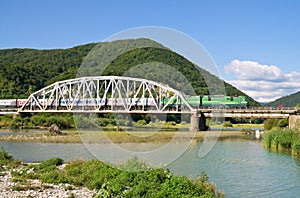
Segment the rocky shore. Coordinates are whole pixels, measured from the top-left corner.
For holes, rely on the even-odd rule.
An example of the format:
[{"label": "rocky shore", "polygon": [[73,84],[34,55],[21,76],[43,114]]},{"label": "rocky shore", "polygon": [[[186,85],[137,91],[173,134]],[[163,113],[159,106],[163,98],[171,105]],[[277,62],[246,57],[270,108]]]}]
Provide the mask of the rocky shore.
[{"label": "rocky shore", "polygon": [[89,198],[93,196],[96,192],[83,187],[77,187],[67,184],[61,184],[57,185],[51,184],[47,184],[43,183],[38,180],[28,180],[26,184],[21,184],[13,180],[11,175],[11,171],[2,171],[0,178],[0,198],[15,198],[26,197],[49,198],[69,198],[73,197],[84,198]]}]

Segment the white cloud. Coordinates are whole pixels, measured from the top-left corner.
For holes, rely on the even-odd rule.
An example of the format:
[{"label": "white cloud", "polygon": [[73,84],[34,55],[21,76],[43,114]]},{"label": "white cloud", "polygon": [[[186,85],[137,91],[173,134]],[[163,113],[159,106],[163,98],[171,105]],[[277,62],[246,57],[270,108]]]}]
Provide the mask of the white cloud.
[{"label": "white cloud", "polygon": [[226,73],[232,73],[236,76],[236,80],[228,80],[227,82],[231,84],[244,92],[255,99],[260,102],[267,102],[272,101],[283,96],[291,94],[296,92],[300,90],[300,72],[294,72],[287,74],[283,73],[279,67],[272,65],[265,65],[252,61],[247,61],[233,60],[230,64],[225,66],[224,69]]},{"label": "white cloud", "polygon": [[281,80],[285,78],[284,75],[280,69],[276,66],[271,65],[271,66],[259,64],[259,63],[252,61],[245,61],[233,60],[229,65],[225,66],[225,72],[230,73],[232,72],[237,75],[239,79],[250,80],[265,80],[276,81]]}]

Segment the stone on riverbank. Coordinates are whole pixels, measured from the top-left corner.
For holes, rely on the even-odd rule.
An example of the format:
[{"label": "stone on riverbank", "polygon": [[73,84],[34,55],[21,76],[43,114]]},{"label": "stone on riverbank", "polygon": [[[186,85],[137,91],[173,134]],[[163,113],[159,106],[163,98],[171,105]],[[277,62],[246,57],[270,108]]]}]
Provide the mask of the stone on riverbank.
[{"label": "stone on riverbank", "polygon": [[61,132],[59,128],[56,124],[52,124],[49,128],[49,132],[56,133],[57,134],[61,134]]}]

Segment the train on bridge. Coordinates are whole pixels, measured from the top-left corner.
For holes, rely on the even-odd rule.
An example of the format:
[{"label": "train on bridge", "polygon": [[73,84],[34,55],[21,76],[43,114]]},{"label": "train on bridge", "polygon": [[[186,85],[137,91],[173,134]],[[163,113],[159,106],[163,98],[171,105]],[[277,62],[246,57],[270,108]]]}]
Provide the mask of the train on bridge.
[{"label": "train on bridge", "polygon": [[220,95],[214,96],[204,95],[206,96],[195,96],[187,97],[185,98],[187,102],[188,103],[193,107],[221,107],[225,106],[230,108],[246,108],[248,104],[248,102],[245,96],[236,96],[238,97],[230,96],[224,96]]},{"label": "train on bridge", "polygon": [[[75,101],[71,99],[61,99],[57,102],[55,99],[51,100],[38,99],[39,104],[43,105],[47,103],[51,106],[58,106],[63,107],[72,104],[75,106],[91,106],[95,105],[112,106],[120,106],[124,104],[124,102],[128,104],[132,104],[132,106],[148,106],[150,107],[156,105],[159,99],[151,98],[109,98],[103,99],[97,98],[99,99],[77,99]],[[213,96],[205,95],[203,96],[190,96],[184,97],[188,104],[194,108],[209,107],[223,107],[225,106],[229,108],[246,108],[248,104],[247,100],[245,96],[236,96],[238,97],[230,96]],[[0,99],[0,109],[9,108],[19,108],[26,104],[30,104],[26,99]],[[169,107],[173,107],[178,105],[183,107],[183,102],[175,98],[172,99],[165,97],[159,101],[163,106],[166,105]]]}]

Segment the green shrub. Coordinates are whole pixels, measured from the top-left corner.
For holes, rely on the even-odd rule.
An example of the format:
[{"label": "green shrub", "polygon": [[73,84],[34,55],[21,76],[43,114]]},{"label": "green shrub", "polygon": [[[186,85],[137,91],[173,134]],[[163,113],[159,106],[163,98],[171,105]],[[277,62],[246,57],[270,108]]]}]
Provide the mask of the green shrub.
[{"label": "green shrub", "polygon": [[[58,158],[53,158],[36,165],[30,165],[21,171],[15,172],[12,177],[22,177],[27,178],[32,177],[37,178],[46,183],[68,183],[75,186],[84,186],[90,189],[95,189],[99,191],[92,197],[201,197],[222,197],[223,195],[215,190],[215,186],[208,182],[208,178],[205,174],[195,180],[193,180],[183,176],[175,176],[168,171],[160,168],[155,170],[145,163],[140,161],[136,157],[119,166],[121,169],[107,165],[98,160],[82,161],[78,160],[71,162],[62,170],[58,169],[57,166],[62,164],[62,160]],[[16,187],[16,190],[24,190],[23,186],[19,187]],[[33,172],[28,173],[28,169],[33,169]]]},{"label": "green shrub", "polygon": [[264,130],[270,130],[274,128],[280,127],[281,128],[286,128],[289,124],[289,120],[286,118],[282,119],[268,119],[264,121]]},{"label": "green shrub", "polygon": [[143,126],[147,125],[147,124],[146,120],[138,120],[136,124],[138,126]]},{"label": "green shrub", "polygon": [[24,186],[16,185],[17,186],[13,186],[12,189],[14,191],[23,191],[27,190]]},{"label": "green shrub", "polygon": [[298,141],[293,142],[292,149],[292,155],[298,157],[300,157],[300,139],[296,140]]},{"label": "green shrub", "polygon": [[289,122],[288,118],[284,118],[284,119],[279,120],[277,126],[283,128],[287,127],[288,125],[289,127]]},{"label": "green shrub", "polygon": [[51,158],[41,163],[41,165],[45,166],[49,166],[53,165],[57,166],[62,165],[64,161],[62,160],[64,159],[58,158]]},{"label": "green shrub", "polygon": [[292,130],[284,129],[285,130],[281,130],[281,132],[278,137],[278,141],[280,146],[285,149],[291,149],[292,147],[293,141],[294,143],[297,139],[296,133],[293,131]]},{"label": "green shrub", "polygon": [[91,119],[85,116],[81,115],[78,115],[74,116],[74,118],[76,125],[77,128],[88,129],[94,129],[99,127],[98,119]]},{"label": "green shrub", "polygon": [[117,124],[121,126],[130,126],[128,127],[132,126],[132,122],[130,120],[126,119],[117,119]]},{"label": "green shrub", "polygon": [[176,122],[174,121],[168,121],[170,122],[166,122],[165,125],[166,126],[176,126]]},{"label": "green shrub", "polygon": [[264,147],[269,148],[271,148],[272,144],[273,136],[275,134],[270,131],[266,132],[263,134],[263,143]]},{"label": "green shrub", "polygon": [[274,129],[265,133],[263,137],[263,143],[266,148],[273,148],[277,149],[280,148],[287,149],[291,149],[294,142],[297,141],[298,137],[296,133],[294,131],[287,129],[283,129],[278,128]]},{"label": "green shrub", "polygon": [[124,170],[132,172],[143,171],[151,170],[153,168],[147,164],[147,163],[140,160],[139,160],[136,156],[131,159],[130,159],[125,163],[119,165],[118,167]]},{"label": "green shrub", "polygon": [[[186,177],[182,176],[172,176],[171,178],[166,180],[162,185],[160,190],[157,195],[159,196],[157,197],[200,197],[200,196],[205,194],[206,190],[203,185],[198,185],[201,183],[196,183],[196,182]],[[211,198],[213,195],[213,193],[211,193]],[[206,192],[208,193],[210,193],[210,192]]]},{"label": "green shrub", "polygon": [[33,126],[41,126],[46,123],[46,118],[44,116],[38,115],[34,115],[36,116],[32,116],[30,119],[31,122]]},{"label": "green shrub", "polygon": [[66,183],[68,182],[67,178],[60,172],[58,171],[48,171],[50,172],[45,172],[45,173],[41,175],[39,179],[43,182],[48,183],[58,184],[62,183]]},{"label": "green shrub", "polygon": [[100,125],[103,126],[116,126],[117,124],[116,120],[113,118],[100,118],[99,121]]},{"label": "green shrub", "polygon": [[57,166],[61,165],[63,164],[63,160],[60,158],[51,158],[47,160],[46,160],[39,164],[35,166],[35,168],[38,172],[39,173],[45,173],[57,170]]},{"label": "green shrub", "polygon": [[232,123],[229,121],[224,121],[223,123],[223,127],[233,127]]},{"label": "green shrub", "polygon": [[13,157],[2,148],[0,150],[0,165],[2,166],[7,164],[7,163],[12,161],[13,159]]},{"label": "green shrub", "polygon": [[8,127],[11,129],[20,129],[22,126],[22,119],[18,117],[17,118],[13,118],[12,122],[10,122]]},{"label": "green shrub", "polygon": [[273,128],[277,127],[278,121],[280,120],[276,119],[268,119],[264,121],[264,130],[271,130]]},{"label": "green shrub", "polygon": [[52,115],[54,116],[49,116],[45,118],[45,125],[50,126],[53,124],[56,124],[59,128],[64,129],[71,128],[75,125],[74,124],[73,118],[72,118],[68,116],[56,116]]},{"label": "green shrub", "polygon": [[12,189],[14,191],[22,191],[37,190],[41,188],[37,186],[27,185],[15,185],[17,186],[13,186]]},{"label": "green shrub", "polygon": [[4,165],[10,168],[14,168],[18,167],[21,163],[19,160],[15,160],[11,155],[2,148],[0,148],[0,170],[4,168],[3,167]]}]

